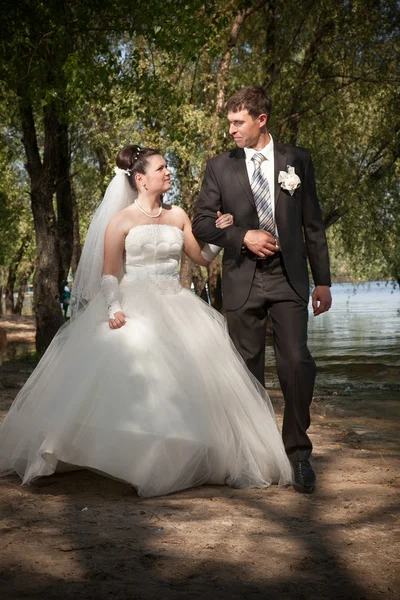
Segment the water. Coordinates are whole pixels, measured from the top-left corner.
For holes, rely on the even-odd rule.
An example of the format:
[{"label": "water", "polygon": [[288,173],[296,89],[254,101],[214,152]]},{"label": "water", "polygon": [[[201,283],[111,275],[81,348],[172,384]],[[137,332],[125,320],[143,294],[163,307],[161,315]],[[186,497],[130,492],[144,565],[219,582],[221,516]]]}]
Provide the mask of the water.
[{"label": "water", "polygon": [[[317,386],[333,386],[341,390],[369,389],[373,390],[394,389],[400,390],[400,290],[385,282],[369,282],[357,286],[350,283],[332,284],[333,306],[329,312],[314,318],[310,307],[309,332],[309,346],[318,366]],[[25,359],[34,354],[34,344],[20,341],[8,345],[6,359]],[[269,339],[266,356],[267,386],[279,386],[276,374],[273,352]]]},{"label": "water", "polygon": [[[376,389],[400,389],[400,288],[393,289],[392,285],[385,282],[370,282],[356,285],[349,283],[333,284],[332,289],[333,304],[331,310],[315,318],[310,308],[309,331],[309,347],[316,361],[318,369],[317,386],[334,386],[344,390],[348,388],[353,389],[367,388]],[[272,348],[267,347],[267,378],[272,385],[277,385]]]}]

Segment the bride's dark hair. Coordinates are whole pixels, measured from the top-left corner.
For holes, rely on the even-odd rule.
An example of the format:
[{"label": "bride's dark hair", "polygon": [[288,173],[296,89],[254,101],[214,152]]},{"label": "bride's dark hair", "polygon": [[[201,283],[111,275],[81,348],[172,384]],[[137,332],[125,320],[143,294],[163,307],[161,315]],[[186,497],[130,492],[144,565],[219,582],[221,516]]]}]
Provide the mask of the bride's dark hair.
[{"label": "bride's dark hair", "polygon": [[116,158],[116,164],[119,168],[129,172],[127,174],[130,185],[138,192],[135,177],[136,173],[145,174],[147,170],[148,160],[151,156],[161,155],[160,151],[152,148],[143,148],[137,145],[129,144],[120,150]]}]

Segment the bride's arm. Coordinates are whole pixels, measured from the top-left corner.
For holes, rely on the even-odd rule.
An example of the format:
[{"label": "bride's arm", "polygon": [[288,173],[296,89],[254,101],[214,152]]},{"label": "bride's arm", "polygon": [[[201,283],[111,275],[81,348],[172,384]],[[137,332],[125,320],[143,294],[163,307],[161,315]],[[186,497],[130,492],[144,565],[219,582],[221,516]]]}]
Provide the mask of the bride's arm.
[{"label": "bride's arm", "polygon": [[[190,219],[182,209],[184,224],[183,228],[184,234],[184,251],[187,256],[196,263],[206,267],[212,259],[216,257],[222,248],[218,246],[206,244],[201,244],[195,237],[192,232],[192,225]],[[217,212],[216,227],[223,229],[233,224],[233,219],[232,215],[228,214],[223,215],[222,213]]]},{"label": "bride's arm", "polygon": [[125,324],[125,316],[121,309],[118,277],[120,273],[126,235],[120,219],[113,219],[109,224],[106,230],[104,248],[104,258],[101,283],[101,289],[107,302],[109,317],[109,325],[111,329],[117,329],[121,327]]}]

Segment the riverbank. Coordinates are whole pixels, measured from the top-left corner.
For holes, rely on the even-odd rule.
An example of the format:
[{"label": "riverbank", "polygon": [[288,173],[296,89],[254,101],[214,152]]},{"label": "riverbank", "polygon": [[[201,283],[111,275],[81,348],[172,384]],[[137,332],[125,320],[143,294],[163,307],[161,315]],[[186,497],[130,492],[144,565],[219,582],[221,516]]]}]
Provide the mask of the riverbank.
[{"label": "riverbank", "polygon": [[[313,461],[318,477],[318,489],[312,497],[298,494],[291,489],[235,490],[222,486],[205,486],[164,497],[147,500],[139,499],[129,486],[86,471],[61,474],[39,480],[36,484],[22,488],[14,474],[0,480],[0,514],[2,518],[0,554],[0,595],[10,600],[26,598],[116,600],[198,598],[321,600],[328,599],[391,599],[397,597],[399,560],[394,548],[398,534],[399,478],[398,427],[400,393],[397,389],[344,391],[342,385],[336,388],[319,384],[313,401],[311,434],[315,447]],[[0,371],[0,420],[4,417],[13,399],[34,368],[33,362],[25,361],[22,353],[18,360],[6,361]],[[1,319],[0,324],[7,329],[10,346],[18,340],[33,344],[34,332],[33,320],[25,317],[21,319]],[[280,422],[284,403],[279,390],[273,388],[269,391]]]}]

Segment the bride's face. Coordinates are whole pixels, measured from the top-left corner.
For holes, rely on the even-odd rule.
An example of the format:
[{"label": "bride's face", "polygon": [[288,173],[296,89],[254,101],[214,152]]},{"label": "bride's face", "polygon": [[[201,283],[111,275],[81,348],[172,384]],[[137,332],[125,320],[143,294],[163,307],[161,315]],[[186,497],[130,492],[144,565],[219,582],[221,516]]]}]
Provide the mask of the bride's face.
[{"label": "bride's face", "polygon": [[160,155],[158,155],[149,157],[145,175],[141,175],[141,182],[139,182],[139,191],[141,185],[144,185],[147,192],[163,194],[171,188],[171,177],[165,159]]}]

